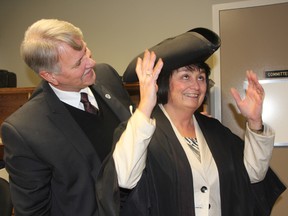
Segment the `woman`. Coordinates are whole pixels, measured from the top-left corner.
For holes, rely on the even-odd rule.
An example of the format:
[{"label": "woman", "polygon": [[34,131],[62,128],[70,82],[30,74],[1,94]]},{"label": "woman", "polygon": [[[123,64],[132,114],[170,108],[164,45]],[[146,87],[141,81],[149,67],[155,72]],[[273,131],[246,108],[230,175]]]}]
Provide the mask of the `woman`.
[{"label": "woman", "polygon": [[[247,71],[248,88],[246,92],[246,97],[242,100],[236,90],[232,88],[231,92],[241,113],[247,120],[247,127],[245,137],[245,143],[217,120],[199,113],[198,109],[202,104],[206,95],[210,71],[209,66],[203,62],[186,66],[170,71],[162,70],[159,76],[159,66],[154,68],[155,56],[153,52],[146,51],[143,60],[138,58],[136,69],[140,84],[141,101],[138,108],[148,120],[151,115],[156,121],[156,131],[149,130],[147,137],[152,136],[148,148],[146,166],[139,181],[130,194],[122,210],[121,215],[189,216],[196,215],[230,216],[269,215],[275,200],[285,188],[269,168],[269,164],[272,152],[274,139],[274,132],[270,127],[262,122],[262,108],[264,97],[264,91],[257,79],[256,74],[251,71]],[[265,176],[273,177],[272,183],[279,184],[273,188],[266,184]],[[262,193],[264,188],[267,190],[270,200],[266,200]],[[264,206],[258,202],[258,197],[267,202]],[[126,168],[115,167],[118,173]],[[158,96],[156,105],[156,91]]]}]

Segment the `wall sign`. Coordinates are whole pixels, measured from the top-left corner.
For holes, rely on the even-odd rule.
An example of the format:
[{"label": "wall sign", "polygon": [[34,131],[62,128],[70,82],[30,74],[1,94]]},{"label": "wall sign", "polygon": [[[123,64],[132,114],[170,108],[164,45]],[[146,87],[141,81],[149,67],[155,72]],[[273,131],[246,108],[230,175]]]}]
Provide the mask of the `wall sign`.
[{"label": "wall sign", "polygon": [[273,71],[265,71],[265,78],[287,78],[288,76],[288,70],[277,70]]}]

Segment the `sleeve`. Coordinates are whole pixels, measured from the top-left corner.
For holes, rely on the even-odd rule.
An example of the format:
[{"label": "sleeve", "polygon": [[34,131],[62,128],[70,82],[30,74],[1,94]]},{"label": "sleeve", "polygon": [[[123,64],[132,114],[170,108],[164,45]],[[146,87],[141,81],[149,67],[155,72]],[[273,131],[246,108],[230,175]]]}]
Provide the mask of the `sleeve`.
[{"label": "sleeve", "polygon": [[2,131],[2,138],[4,145],[4,155],[5,165],[9,175],[9,181],[14,209],[16,215],[49,215],[51,195],[50,186],[51,173],[49,168],[40,161],[26,144],[24,140],[14,127],[7,123],[3,123],[1,133]]},{"label": "sleeve", "polygon": [[244,163],[248,173],[251,183],[259,182],[263,180],[269,167],[269,165],[272,154],[274,144],[275,134],[271,127],[265,124],[263,133],[258,134],[254,132],[249,128],[247,123],[246,128],[245,138],[244,157]]},{"label": "sleeve", "polygon": [[129,120],[125,129],[116,145],[113,153],[113,157],[116,171],[118,176],[118,183],[120,187],[130,189],[134,187],[137,183],[141,177],[142,173],[146,165],[147,147],[156,128],[156,123],[154,119],[148,119],[138,110],[136,110]]},{"label": "sleeve", "polygon": [[254,195],[255,199],[255,202],[254,215],[269,216],[271,215],[271,212],[275,203],[279,197],[286,189],[286,187],[281,181],[271,168],[269,168],[264,179],[262,181],[252,184],[252,191]]}]

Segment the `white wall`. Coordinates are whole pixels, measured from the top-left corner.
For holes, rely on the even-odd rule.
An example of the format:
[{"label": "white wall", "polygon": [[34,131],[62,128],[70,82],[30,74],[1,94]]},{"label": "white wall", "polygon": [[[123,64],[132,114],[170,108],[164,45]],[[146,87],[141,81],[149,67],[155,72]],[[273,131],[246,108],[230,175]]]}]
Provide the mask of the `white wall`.
[{"label": "white wall", "polygon": [[56,18],[66,20],[81,28],[84,34],[85,39],[93,53],[94,57],[97,62],[105,62],[111,64],[122,75],[130,60],[145,49],[152,46],[166,38],[180,34],[192,28],[201,26],[212,29],[212,5],[221,3],[234,2],[237,0],[203,0],[199,1],[189,0],[144,0],[140,1],[134,0],[80,0],[27,0],[23,1],[15,0],[0,0],[0,68],[9,70],[17,73],[18,87],[35,86],[39,81],[36,75],[26,67],[19,54],[19,47],[26,29],[30,25],[37,20],[43,18]]}]

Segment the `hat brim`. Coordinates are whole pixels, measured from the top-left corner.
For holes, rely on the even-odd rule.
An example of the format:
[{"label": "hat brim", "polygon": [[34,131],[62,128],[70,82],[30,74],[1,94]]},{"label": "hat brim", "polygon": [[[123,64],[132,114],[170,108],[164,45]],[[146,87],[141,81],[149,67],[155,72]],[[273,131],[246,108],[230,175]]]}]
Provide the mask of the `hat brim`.
[{"label": "hat brim", "polygon": [[[165,40],[150,48],[149,51],[154,51],[157,57],[157,59],[162,58],[164,63],[162,71],[169,71],[198,62],[204,62],[220,47],[221,43],[220,37],[217,34],[210,30],[205,28],[196,28],[189,31],[174,37],[169,38]],[[135,70],[136,66],[137,58],[139,57],[143,58],[145,52],[143,52],[137,56],[130,62],[123,75],[123,82],[128,83],[135,82],[139,81]]]}]

